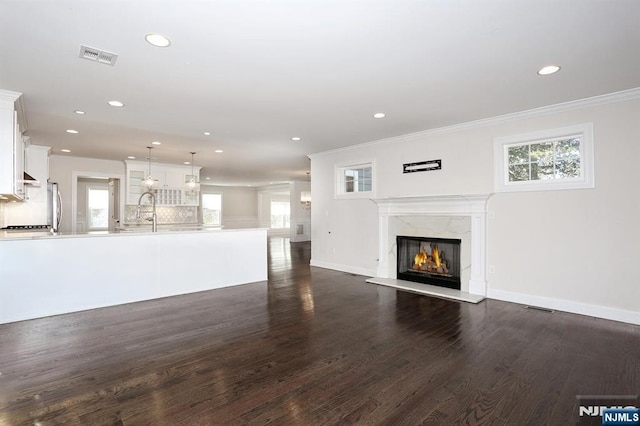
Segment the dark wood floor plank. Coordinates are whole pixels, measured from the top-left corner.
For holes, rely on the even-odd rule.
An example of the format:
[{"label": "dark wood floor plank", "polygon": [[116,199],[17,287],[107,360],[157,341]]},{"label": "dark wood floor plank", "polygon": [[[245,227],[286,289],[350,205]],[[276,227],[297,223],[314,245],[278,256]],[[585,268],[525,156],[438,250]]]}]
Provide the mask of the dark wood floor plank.
[{"label": "dark wood floor plank", "polygon": [[365,425],[530,424],[565,424],[575,422],[573,414],[577,394],[635,394],[640,392],[640,327],[559,312],[553,314],[526,309],[520,305],[491,300],[475,305],[422,296],[366,283],[363,276],[309,267],[310,245],[273,237],[269,241],[269,280],[264,282],[17,323],[0,325],[0,425],[137,425],[156,424],[189,425],[231,424],[316,425],[351,424]]}]

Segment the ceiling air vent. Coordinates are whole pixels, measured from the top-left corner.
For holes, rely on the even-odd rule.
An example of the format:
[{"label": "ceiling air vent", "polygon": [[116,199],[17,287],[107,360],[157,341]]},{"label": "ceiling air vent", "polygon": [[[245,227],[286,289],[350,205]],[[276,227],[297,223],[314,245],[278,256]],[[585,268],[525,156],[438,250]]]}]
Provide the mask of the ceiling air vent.
[{"label": "ceiling air vent", "polygon": [[114,53],[87,46],[81,45],[80,48],[79,58],[85,59],[100,63],[109,65],[114,66],[117,59],[118,55]]}]

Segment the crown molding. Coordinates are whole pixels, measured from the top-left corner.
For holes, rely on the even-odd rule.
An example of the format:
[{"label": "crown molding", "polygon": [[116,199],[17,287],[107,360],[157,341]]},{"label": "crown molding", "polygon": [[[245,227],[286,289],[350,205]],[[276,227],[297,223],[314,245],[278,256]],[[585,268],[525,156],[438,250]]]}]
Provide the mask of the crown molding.
[{"label": "crown molding", "polygon": [[8,90],[0,90],[0,101],[5,102],[14,102],[19,99],[22,94],[22,93],[10,91]]},{"label": "crown molding", "polygon": [[632,100],[640,98],[640,87],[631,89],[552,105],[476,120],[439,128],[432,129],[398,136],[361,143],[356,145],[310,154],[307,156],[311,159],[323,156],[376,145],[410,141],[424,138],[428,136],[447,134],[501,124],[513,121],[570,111],[585,108]]}]

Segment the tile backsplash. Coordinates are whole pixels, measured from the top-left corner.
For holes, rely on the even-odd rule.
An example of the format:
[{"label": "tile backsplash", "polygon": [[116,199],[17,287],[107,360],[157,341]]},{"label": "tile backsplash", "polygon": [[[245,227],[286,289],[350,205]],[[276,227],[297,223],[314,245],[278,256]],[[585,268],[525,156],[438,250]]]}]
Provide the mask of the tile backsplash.
[{"label": "tile backsplash", "polygon": [[[198,221],[198,207],[194,206],[157,206],[156,211],[158,224],[196,224]],[[136,206],[128,205],[125,208],[125,219],[123,222],[126,224],[130,224],[149,223],[144,219],[151,216],[151,206],[143,206],[141,212],[141,219],[136,219]]]}]

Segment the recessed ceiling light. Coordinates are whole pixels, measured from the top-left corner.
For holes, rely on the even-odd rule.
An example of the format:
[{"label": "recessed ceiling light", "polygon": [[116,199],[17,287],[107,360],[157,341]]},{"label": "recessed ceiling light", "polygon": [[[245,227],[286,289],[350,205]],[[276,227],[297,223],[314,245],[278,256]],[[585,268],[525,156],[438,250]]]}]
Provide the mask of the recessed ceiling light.
[{"label": "recessed ceiling light", "polygon": [[169,39],[161,34],[150,33],[145,36],[146,41],[151,44],[157,47],[168,47],[171,43]]},{"label": "recessed ceiling light", "polygon": [[108,103],[110,106],[117,107],[123,107],[124,105],[124,103],[120,101],[114,100],[110,101],[108,101]]},{"label": "recessed ceiling light", "polygon": [[559,71],[560,67],[556,65],[549,65],[540,69],[537,73],[540,75],[548,75],[553,74]]},{"label": "recessed ceiling light", "polygon": [[291,140],[294,141],[299,141],[302,139],[299,137],[292,137]]},{"label": "recessed ceiling light", "polygon": [[80,115],[84,115],[85,113],[85,111],[79,110],[75,110],[74,113]]},{"label": "recessed ceiling light", "polygon": [[207,176],[208,177],[205,177],[206,180],[210,180],[211,178]]},{"label": "recessed ceiling light", "polygon": [[78,134],[79,132],[77,130],[71,129],[67,129],[66,132],[72,134]]},{"label": "recessed ceiling light", "polygon": [[68,149],[62,149],[60,151],[65,153],[69,153],[72,151]]},{"label": "recessed ceiling light", "polygon": [[215,150],[215,153],[223,153],[223,150],[217,149],[219,150]]},{"label": "recessed ceiling light", "polygon": [[157,141],[153,141],[152,144],[155,145],[161,145],[161,142]]},{"label": "recessed ceiling light", "polygon": [[188,165],[192,163],[190,161],[186,161],[182,163],[185,165]]},{"label": "recessed ceiling light", "polygon": [[212,134],[209,132],[204,132],[205,137],[206,136],[210,136]]},{"label": "recessed ceiling light", "polygon": [[373,117],[379,119],[379,118],[383,118],[387,116],[385,115],[387,114],[379,112],[381,113],[377,113],[373,114]]},{"label": "recessed ceiling light", "polygon": [[131,159],[136,159],[136,157],[134,156],[129,156],[126,158]]}]

